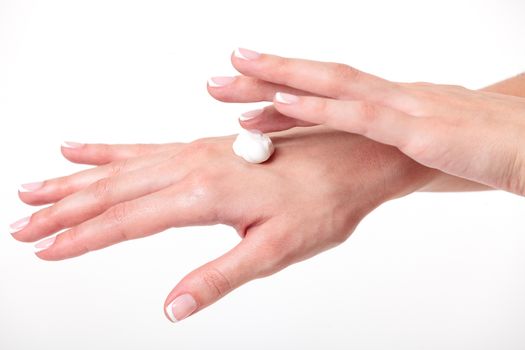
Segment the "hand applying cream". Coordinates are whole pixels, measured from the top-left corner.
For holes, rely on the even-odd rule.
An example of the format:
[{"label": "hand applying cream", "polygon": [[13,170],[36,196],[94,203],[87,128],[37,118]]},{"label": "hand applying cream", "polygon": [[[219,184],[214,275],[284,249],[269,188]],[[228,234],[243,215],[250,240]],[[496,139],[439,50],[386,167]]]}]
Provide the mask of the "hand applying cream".
[{"label": "hand applying cream", "polygon": [[270,138],[257,130],[248,130],[242,129],[234,141],[232,146],[234,153],[248,162],[253,163],[262,163],[269,159],[273,153],[274,147]]}]

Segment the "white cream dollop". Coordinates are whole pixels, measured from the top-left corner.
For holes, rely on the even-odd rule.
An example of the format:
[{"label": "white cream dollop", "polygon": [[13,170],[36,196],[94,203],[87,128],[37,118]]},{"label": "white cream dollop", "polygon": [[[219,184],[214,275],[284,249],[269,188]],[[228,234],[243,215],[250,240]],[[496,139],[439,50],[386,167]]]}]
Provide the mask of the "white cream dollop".
[{"label": "white cream dollop", "polygon": [[232,146],[234,153],[248,162],[253,163],[261,163],[269,159],[272,154],[273,154],[274,148],[272,141],[268,136],[257,130],[247,130],[243,129],[236,138]]}]

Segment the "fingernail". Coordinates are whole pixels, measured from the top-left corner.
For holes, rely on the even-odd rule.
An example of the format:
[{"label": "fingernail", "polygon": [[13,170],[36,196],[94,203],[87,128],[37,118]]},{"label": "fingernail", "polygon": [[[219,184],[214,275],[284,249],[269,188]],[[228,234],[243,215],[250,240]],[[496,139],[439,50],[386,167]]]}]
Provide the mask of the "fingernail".
[{"label": "fingernail", "polygon": [[65,141],[63,142],[62,142],[61,146],[65,148],[69,148],[73,149],[82,147],[85,144],[76,142],[69,141]]},{"label": "fingernail", "polygon": [[275,100],[280,103],[289,104],[291,104],[297,102],[299,98],[298,97],[298,96],[286,93],[281,92],[277,92],[275,95]]},{"label": "fingernail", "polygon": [[236,48],[233,55],[241,59],[248,60],[254,60],[260,57],[260,53],[250,50],[243,48]]},{"label": "fingernail", "polygon": [[173,300],[166,308],[166,312],[172,322],[180,321],[187,317],[197,309],[197,304],[194,298],[189,294],[182,294]]},{"label": "fingernail", "polygon": [[208,79],[208,85],[211,87],[221,87],[230,84],[236,78],[234,77],[224,76],[221,76],[217,77],[212,77]]},{"label": "fingernail", "polygon": [[254,110],[242,113],[240,117],[239,118],[240,121],[246,121],[252,119],[253,119],[258,116],[263,112],[263,109],[258,109]]},{"label": "fingernail", "polygon": [[28,183],[20,185],[18,190],[20,191],[18,192],[32,192],[37,190],[43,187],[44,183],[45,182],[34,182],[32,183]]},{"label": "fingernail", "polygon": [[10,230],[10,233],[13,234],[21,230],[28,225],[29,222],[31,217],[29,216],[27,217],[25,217],[14,222],[9,226]]},{"label": "fingernail", "polygon": [[56,238],[56,236],[51,236],[53,237],[49,237],[40,241],[35,244],[35,249],[36,247],[35,253],[36,253],[40,252],[50,247],[54,242]]}]

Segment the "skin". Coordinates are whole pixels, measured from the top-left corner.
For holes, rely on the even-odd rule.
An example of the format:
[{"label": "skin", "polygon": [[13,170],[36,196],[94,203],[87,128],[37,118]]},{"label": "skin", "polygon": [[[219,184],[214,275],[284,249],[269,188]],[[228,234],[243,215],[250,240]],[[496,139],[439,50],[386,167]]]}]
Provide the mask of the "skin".
[{"label": "skin", "polygon": [[[296,126],[307,126],[321,124],[337,129],[359,134],[382,143],[394,146],[417,162],[448,174],[499,189],[525,195],[525,101],[523,97],[502,94],[499,88],[493,88],[494,92],[472,90],[458,86],[423,83],[396,83],[363,72],[344,64],[287,58],[241,49],[232,55],[233,66],[245,76],[235,83],[241,86],[255,85],[254,93],[262,100],[270,100],[269,94],[276,86],[286,86],[284,93],[271,96],[273,104],[252,120],[242,123],[243,127],[270,130],[281,130]],[[522,74],[508,83],[510,89],[517,89],[525,78]],[[219,95],[218,99],[233,100],[230,94]]]},{"label": "skin", "polygon": [[[317,126],[280,132],[271,135],[278,150],[268,162],[258,165],[248,164],[231,152],[232,136],[203,139],[187,144],[177,143],[158,145],[114,145],[88,144],[73,148],[62,148],[63,155],[72,162],[96,166],[75,174],[45,181],[43,187],[31,192],[19,192],[20,199],[30,205],[52,204],[33,214],[28,225],[12,235],[22,242],[34,242],[64,229],[49,248],[37,253],[38,257],[45,260],[58,260],[70,258],[126,240],[144,237],[174,227],[223,223],[232,226],[242,238],[238,245],[224,255],[192,271],[181,280],[167,297],[165,307],[178,296],[189,293],[197,301],[195,313],[210,305],[234,289],[251,280],[270,275],[294,263],[308,258],[345,241],[365,215],[385,201],[419,190],[480,189],[477,184],[424,167],[405,156],[394,147],[380,144],[356,135]],[[218,99],[247,102],[272,99],[277,91],[300,92],[296,89],[242,75],[223,87],[208,87],[211,94]],[[254,122],[271,128],[275,120],[288,123],[288,128],[304,123],[275,112],[275,119],[266,119],[267,114]],[[501,92],[516,93],[518,84],[503,83],[495,85]]]},{"label": "skin", "polygon": [[20,199],[30,205],[53,204],[34,212],[28,225],[12,235],[19,241],[30,242],[42,239],[64,229],[49,248],[35,254],[45,260],[67,259],[129,239],[141,238],[174,227],[221,224],[231,225],[242,239],[235,247],[224,255],[196,269],[183,278],[166,298],[165,307],[177,296],[188,293],[195,299],[198,312],[248,281],[272,274],[294,263],[308,258],[345,241],[364,216],[383,202],[413,192],[431,181],[438,173],[414,162],[393,147],[379,144],[363,137],[321,127],[275,133],[271,136],[277,149],[271,159],[263,164],[251,164],[234,155],[231,149],[233,136],[203,139],[188,144],[148,145],[105,145],[87,144],[77,148],[62,148],[63,155],[72,162],[99,165],[72,175],[45,181],[43,187],[32,192],[19,192]]}]

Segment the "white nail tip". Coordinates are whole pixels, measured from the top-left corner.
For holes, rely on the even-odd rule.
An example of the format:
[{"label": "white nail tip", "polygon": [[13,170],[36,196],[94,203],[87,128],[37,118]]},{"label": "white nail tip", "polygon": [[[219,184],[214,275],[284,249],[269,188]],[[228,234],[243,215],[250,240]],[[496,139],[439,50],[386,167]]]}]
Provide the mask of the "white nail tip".
[{"label": "white nail tip", "polygon": [[72,142],[64,141],[61,143],[61,147],[66,148],[72,149],[81,147],[83,144],[75,142]]},{"label": "white nail tip", "polygon": [[239,118],[240,121],[245,121],[253,119],[259,116],[263,111],[263,109],[260,109],[256,110],[250,111],[240,115]]},{"label": "white nail tip", "polygon": [[171,322],[175,323],[178,322],[177,318],[174,316],[173,311],[173,300],[171,303],[167,305],[165,309],[166,313],[168,316]]},{"label": "white nail tip", "polygon": [[41,241],[36,243],[35,248],[35,253],[38,253],[47,249],[54,244],[56,237],[57,236],[52,236],[54,237],[47,238]]},{"label": "white nail tip", "polygon": [[275,95],[275,100],[280,103],[283,103],[288,104],[289,102],[285,99],[283,97],[281,92],[277,92]]},{"label": "white nail tip", "polygon": [[209,86],[212,87],[218,87],[222,86],[222,85],[215,83],[212,78],[209,78],[208,81],[207,80]]},{"label": "white nail tip", "polygon": [[21,185],[19,185],[18,190],[18,191],[23,193],[28,192],[34,192],[25,188]]},{"label": "white nail tip", "polygon": [[236,48],[234,51],[234,56],[242,59],[247,60],[248,58],[243,55],[240,51],[239,48]]}]

